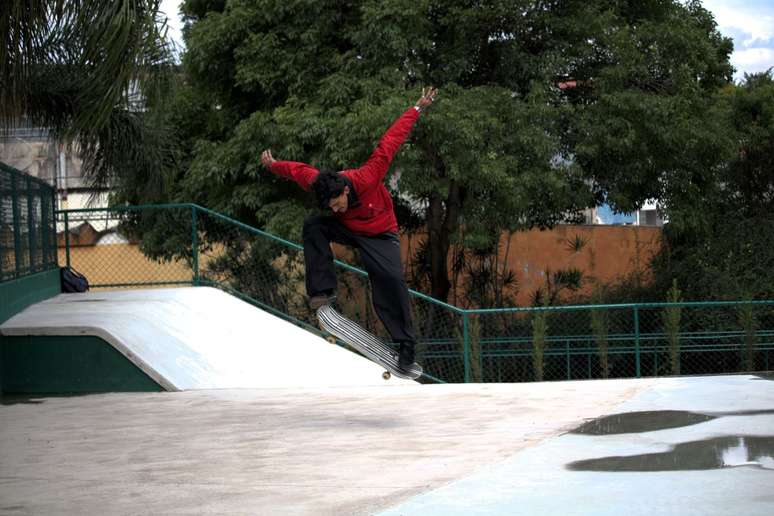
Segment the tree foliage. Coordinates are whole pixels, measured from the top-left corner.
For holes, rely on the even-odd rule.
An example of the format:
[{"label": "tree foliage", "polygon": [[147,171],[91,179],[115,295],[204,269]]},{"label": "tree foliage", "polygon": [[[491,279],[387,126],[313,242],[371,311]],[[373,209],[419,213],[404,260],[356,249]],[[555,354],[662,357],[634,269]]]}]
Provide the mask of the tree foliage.
[{"label": "tree foliage", "polygon": [[696,203],[713,188],[712,172],[728,158],[731,144],[718,103],[719,89],[730,82],[732,70],[728,58],[732,50],[732,41],[720,35],[710,14],[696,1],[681,3],[659,0],[643,2],[622,2],[620,8],[591,19],[594,35],[581,51],[583,66],[572,74],[581,81],[578,91],[570,94],[576,108],[573,114],[577,122],[568,126],[567,141],[584,172],[593,182],[597,202],[607,201],[616,211],[630,212],[640,208],[644,201],[655,199],[669,212],[671,222],[691,227]]},{"label": "tree foliage", "polygon": [[713,186],[693,203],[694,212],[683,216],[691,216],[701,222],[688,229],[682,224],[667,224],[664,234],[665,247],[655,263],[656,279],[655,288],[664,292],[675,277],[687,299],[770,299],[774,297],[774,282],[770,281],[774,260],[774,170],[771,165],[774,161],[774,80],[769,72],[746,77],[742,84],[726,88],[722,103],[725,114],[724,130],[736,146],[730,160],[705,172],[705,180]]},{"label": "tree foliage", "polygon": [[669,187],[678,179],[694,180],[725,151],[711,107],[719,87],[731,80],[730,41],[720,36],[710,14],[696,2],[682,3],[672,0],[586,2],[578,0],[497,0],[477,1],[400,0],[332,1],[300,0],[187,0],[182,8],[186,18],[185,84],[173,106],[186,166],[169,198],[197,202],[295,240],[311,201],[295,186],[260,169],[259,154],[270,147],[276,157],[334,169],[356,167],[367,158],[382,132],[418,95],[422,85],[435,85],[442,91],[430,111],[423,116],[393,165],[396,179],[387,179],[401,200],[400,223],[421,220],[427,229],[428,289],[433,296],[446,300],[450,287],[447,257],[454,243],[476,250],[495,248],[501,231],[551,226],[604,199],[623,211],[651,197],[669,198],[672,205],[684,200]]}]

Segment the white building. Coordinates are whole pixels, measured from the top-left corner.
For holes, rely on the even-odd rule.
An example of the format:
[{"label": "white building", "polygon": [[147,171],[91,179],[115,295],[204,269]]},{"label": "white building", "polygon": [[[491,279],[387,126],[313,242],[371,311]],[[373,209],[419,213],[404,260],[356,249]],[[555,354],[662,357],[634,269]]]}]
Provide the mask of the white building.
[{"label": "white building", "polygon": [[101,192],[92,204],[88,204],[94,193],[83,178],[82,169],[82,161],[78,155],[77,150],[50,139],[47,129],[31,126],[22,126],[0,132],[0,161],[30,175],[41,179],[54,187],[57,193],[57,209],[77,209],[87,207],[104,207],[107,203],[107,192]]}]

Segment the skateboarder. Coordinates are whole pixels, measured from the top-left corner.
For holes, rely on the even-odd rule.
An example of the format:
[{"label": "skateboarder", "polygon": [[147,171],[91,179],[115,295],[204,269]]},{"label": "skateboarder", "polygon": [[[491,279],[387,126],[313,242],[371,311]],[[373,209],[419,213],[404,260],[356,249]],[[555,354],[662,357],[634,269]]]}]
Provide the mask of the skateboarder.
[{"label": "skateboarder", "polygon": [[294,181],[307,191],[313,191],[321,209],[331,209],[333,215],[313,215],[304,221],[303,234],[307,292],[313,311],[335,299],[336,279],[330,242],[335,242],[358,248],[370,279],[373,302],[376,312],[394,341],[399,343],[399,360],[401,367],[407,367],[415,361],[415,337],[411,317],[408,291],[401,264],[397,221],[394,212],[392,198],[382,181],[394,156],[411,131],[421,112],[432,104],[437,88],[423,88],[421,96],[414,106],[406,110],[388,129],[367,161],[359,168],[337,171],[319,170],[307,164],[297,162],[274,160],[270,150],[263,151],[261,158],[263,164],[275,174]]}]

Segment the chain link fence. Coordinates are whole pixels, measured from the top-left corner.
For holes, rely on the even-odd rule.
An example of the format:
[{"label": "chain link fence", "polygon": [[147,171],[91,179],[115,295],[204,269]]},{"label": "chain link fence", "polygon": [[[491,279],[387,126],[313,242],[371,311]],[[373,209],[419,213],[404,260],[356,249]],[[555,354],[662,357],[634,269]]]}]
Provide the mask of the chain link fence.
[{"label": "chain link fence", "polygon": [[470,381],[503,382],[573,379],[616,378],[652,376],[716,374],[770,370],[774,359],[774,302],[755,302],[654,303],[618,305],[598,305],[497,310],[473,310],[467,312],[471,361]]},{"label": "chain link fence", "polygon": [[[418,358],[431,381],[458,382],[511,382],[572,379],[615,378],[684,374],[712,374],[769,370],[774,356],[774,302],[669,303],[476,310],[463,310],[412,291],[412,310],[418,339]],[[218,287],[311,331],[321,333],[306,301],[302,247],[204,208],[191,205],[166,205],[105,210],[72,210],[59,213],[58,221],[67,237],[61,250],[62,260],[86,275],[94,288],[146,287],[178,285],[206,285]],[[369,280],[364,271],[338,261],[338,305],[342,313],[387,341],[387,335],[372,306]]]},{"label": "chain link fence", "polygon": [[[192,209],[181,207],[144,207],[115,210],[103,209],[87,209],[62,211],[57,213],[57,228],[59,247],[59,261],[85,275],[89,281],[91,288],[108,289],[127,287],[159,287],[192,284],[194,266],[189,258],[192,245]],[[146,232],[148,236],[161,239],[161,243],[141,238],[141,232]],[[160,228],[156,233],[150,233],[149,228]],[[163,227],[175,228],[167,231]]]},{"label": "chain link fence", "polygon": [[56,237],[54,221],[55,205],[55,190],[45,182],[0,162],[0,282],[4,282],[52,269],[57,268]]}]

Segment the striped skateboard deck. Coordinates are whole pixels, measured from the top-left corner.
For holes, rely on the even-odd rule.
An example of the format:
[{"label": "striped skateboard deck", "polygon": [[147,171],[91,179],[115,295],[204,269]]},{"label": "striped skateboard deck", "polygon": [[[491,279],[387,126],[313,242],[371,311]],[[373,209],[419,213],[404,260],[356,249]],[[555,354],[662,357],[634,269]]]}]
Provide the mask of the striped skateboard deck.
[{"label": "striped skateboard deck", "polygon": [[323,330],[340,339],[351,346],[367,358],[384,367],[388,371],[383,376],[388,380],[390,373],[398,377],[413,380],[419,378],[423,372],[422,367],[415,363],[407,369],[399,368],[397,352],[391,349],[379,339],[356,323],[343,316],[329,305],[324,305],[317,309],[316,315]]}]

